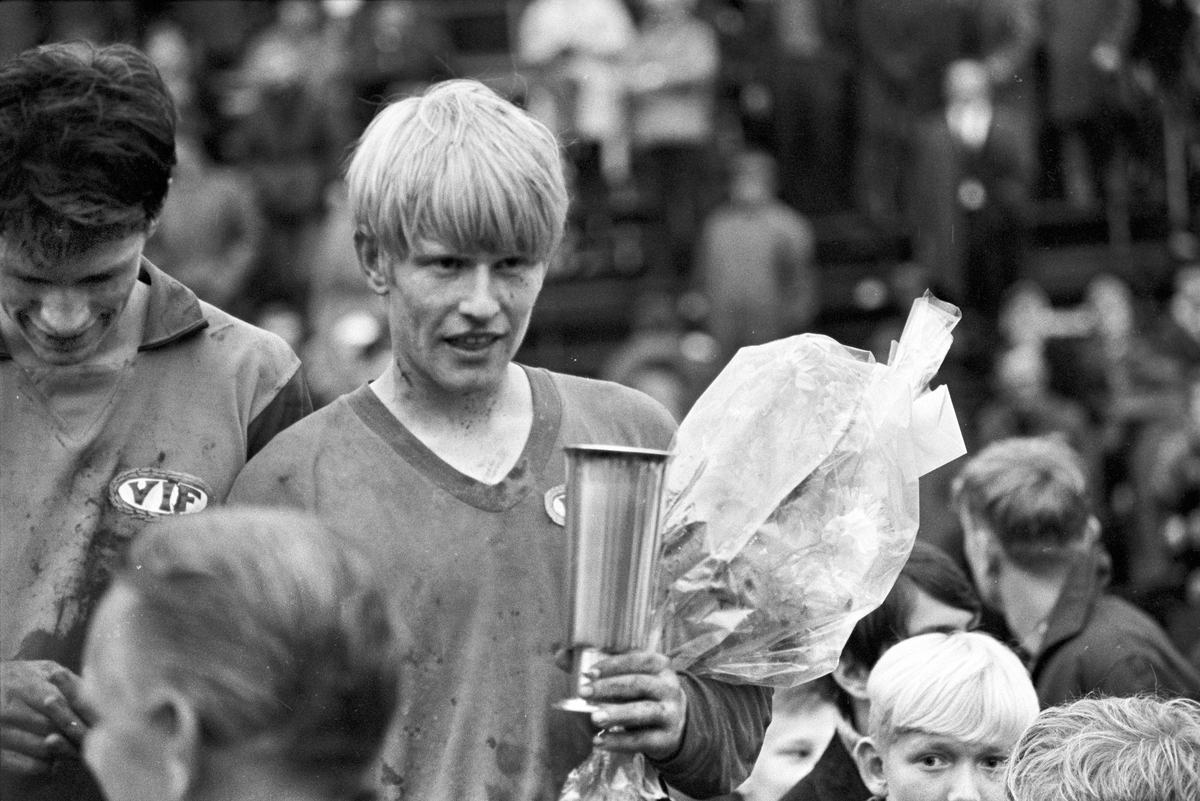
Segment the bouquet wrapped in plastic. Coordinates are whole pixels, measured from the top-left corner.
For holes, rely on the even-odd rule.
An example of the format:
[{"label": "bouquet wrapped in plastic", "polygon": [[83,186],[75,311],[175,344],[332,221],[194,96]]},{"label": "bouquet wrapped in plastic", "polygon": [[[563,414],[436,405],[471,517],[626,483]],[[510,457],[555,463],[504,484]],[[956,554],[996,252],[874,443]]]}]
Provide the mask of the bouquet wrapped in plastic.
[{"label": "bouquet wrapped in plastic", "polygon": [[[931,393],[927,386],[947,353],[960,311],[928,294],[915,301],[899,342],[894,344],[887,365],[824,336],[807,334],[740,350],[692,408],[679,428],[666,469],[661,522],[662,552],[654,613],[662,651],[671,657],[673,667],[735,683],[793,686],[831,672],[855,623],[884,599],[908,557],[918,528],[918,476],[966,452],[944,386]],[[642,758],[595,752],[569,778],[561,797],[565,801],[632,801],[656,797]]]}]

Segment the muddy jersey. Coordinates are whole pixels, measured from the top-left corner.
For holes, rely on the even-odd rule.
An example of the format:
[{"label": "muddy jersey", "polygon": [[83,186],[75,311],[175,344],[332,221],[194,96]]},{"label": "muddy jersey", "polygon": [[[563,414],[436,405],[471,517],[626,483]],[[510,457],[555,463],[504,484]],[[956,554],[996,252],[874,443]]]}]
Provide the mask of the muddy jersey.
[{"label": "muddy jersey", "polygon": [[190,290],[145,261],[140,277],[151,289],[141,344],[134,358],[116,363],[29,368],[19,365],[0,342],[0,659],[51,659],[78,673],[84,630],[122,547],[142,528],[168,516],[200,512],[224,499],[241,467],[271,436],[311,410],[297,357],[281,339],[238,320],[197,299]]},{"label": "muddy jersey", "polygon": [[[534,423],[522,454],[504,480],[489,486],[476,481],[450,467],[403,426],[367,385],[337,400],[279,436],[244,469],[230,496],[230,502],[294,506],[316,512],[330,527],[361,544],[383,572],[391,591],[394,616],[412,641],[402,664],[400,707],[376,772],[378,787],[386,801],[555,801],[567,773],[590,753],[592,732],[588,716],[554,710],[552,703],[573,695],[570,676],[555,666],[555,653],[566,637],[566,537],[563,514],[565,471],[564,446],[593,443],[667,449],[676,426],[666,411],[644,395],[615,384],[527,369],[533,395]],[[761,688],[732,686],[684,675],[682,681],[689,700],[685,742],[677,757],[659,766],[663,775],[693,797],[710,797],[735,787],[753,764],[768,713],[767,694]]]}]

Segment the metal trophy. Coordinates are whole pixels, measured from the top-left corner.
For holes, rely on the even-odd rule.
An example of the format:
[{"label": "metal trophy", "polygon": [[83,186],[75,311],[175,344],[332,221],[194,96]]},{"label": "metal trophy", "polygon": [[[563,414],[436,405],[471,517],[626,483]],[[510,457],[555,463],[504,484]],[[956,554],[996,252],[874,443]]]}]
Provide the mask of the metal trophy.
[{"label": "metal trophy", "polygon": [[[572,650],[572,672],[577,692],[591,680],[585,674],[603,657],[649,646],[651,604],[660,542],[659,509],[667,452],[633,447],[583,445],[566,447],[566,531],[568,539],[568,640]],[[590,713],[598,708],[578,696],[553,704],[560,710]]]}]

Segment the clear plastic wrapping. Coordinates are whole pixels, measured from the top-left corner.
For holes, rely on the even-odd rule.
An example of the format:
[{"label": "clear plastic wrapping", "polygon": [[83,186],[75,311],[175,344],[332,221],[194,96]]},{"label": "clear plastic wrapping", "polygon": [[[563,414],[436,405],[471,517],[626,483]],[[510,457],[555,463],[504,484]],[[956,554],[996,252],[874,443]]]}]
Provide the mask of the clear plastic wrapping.
[{"label": "clear plastic wrapping", "polygon": [[[662,651],[671,657],[673,667],[727,681],[787,687],[830,673],[854,624],[884,599],[911,551],[918,524],[918,462],[914,448],[913,402],[925,392],[948,350],[959,311],[928,294],[915,301],[899,343],[895,343],[887,365],[822,335],[804,334],[739,351],[692,408],[679,428],[666,470],[662,519],[663,545],[654,613]],[[595,753],[569,779],[562,798],[583,801],[648,799],[641,760],[599,759]]]}]

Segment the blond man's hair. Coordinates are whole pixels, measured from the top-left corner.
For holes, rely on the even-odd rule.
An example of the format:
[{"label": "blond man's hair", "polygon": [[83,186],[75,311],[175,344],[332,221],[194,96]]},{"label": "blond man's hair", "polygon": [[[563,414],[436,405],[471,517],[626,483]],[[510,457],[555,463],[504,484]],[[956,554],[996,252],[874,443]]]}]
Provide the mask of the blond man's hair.
[{"label": "blond man's hair", "polygon": [[555,252],[564,232],[568,200],[560,146],[552,132],[530,115],[483,84],[473,80],[451,80],[435,84],[420,95],[406,98],[385,106],[364,131],[349,162],[347,176],[350,209],[359,235],[373,238],[384,252],[399,259],[407,258],[415,245],[423,241],[434,242],[462,253],[502,253],[546,262]]}]

